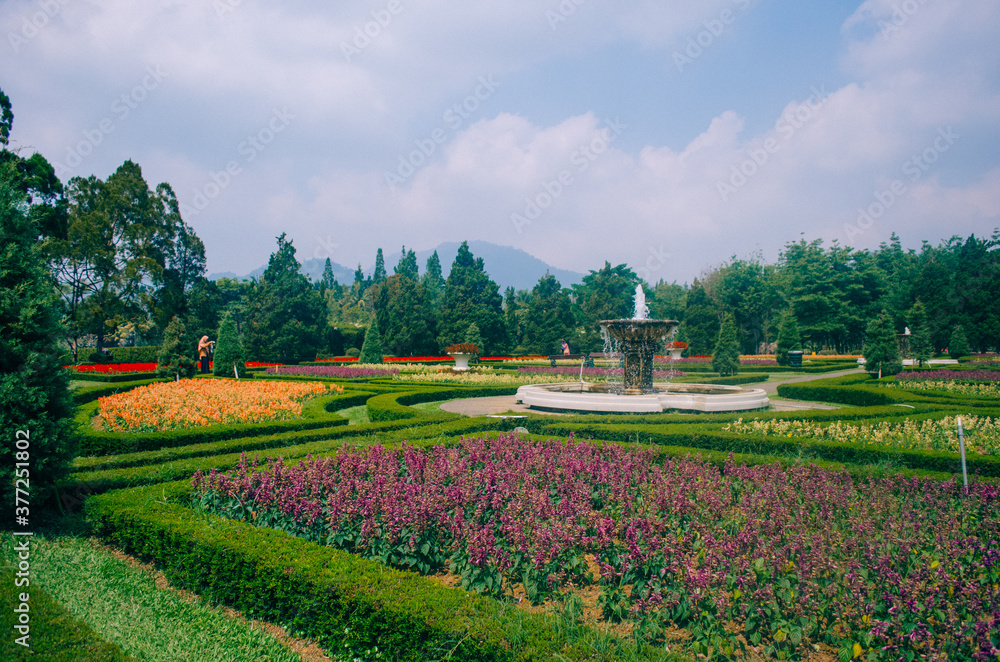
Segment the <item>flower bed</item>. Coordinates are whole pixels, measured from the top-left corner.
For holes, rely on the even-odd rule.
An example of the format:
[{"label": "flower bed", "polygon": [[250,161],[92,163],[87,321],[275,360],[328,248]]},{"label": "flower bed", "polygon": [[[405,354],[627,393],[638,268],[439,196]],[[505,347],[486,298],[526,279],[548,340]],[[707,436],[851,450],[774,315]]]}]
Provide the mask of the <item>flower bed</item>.
[{"label": "flower bed", "polygon": [[1000,371],[988,370],[955,370],[941,369],[939,370],[929,370],[923,371],[903,372],[896,375],[896,379],[900,381],[921,380],[944,381],[1000,381]]},{"label": "flower bed", "polygon": [[161,382],[138,387],[129,391],[99,398],[99,419],[113,432],[155,432],[228,423],[255,423],[296,418],[302,414],[302,403],[307,398],[344,390],[336,386],[319,383],[301,383],[266,381],[239,381],[196,379],[170,382]]},{"label": "flower bed", "polygon": [[[527,367],[518,367],[516,372],[530,374],[571,375],[581,375],[581,368],[570,366],[543,367],[539,366],[531,366]],[[612,377],[620,380],[622,375],[622,369],[594,368],[583,367],[582,375],[603,378],[607,378],[610,372]],[[654,370],[653,375],[654,379],[668,379],[673,377],[686,376],[683,372],[675,370]]]},{"label": "flower bed", "polygon": [[399,368],[384,368],[344,366],[281,366],[279,367],[269,367],[264,373],[269,374],[294,375],[305,375],[321,377],[329,377],[342,379],[380,377],[394,375],[399,373]]},{"label": "flower bed", "polygon": [[[856,444],[911,450],[927,450],[959,452],[956,417],[951,416],[936,420],[927,419],[919,422],[908,419],[901,423],[884,421],[872,424],[858,424],[837,422],[826,425],[806,420],[791,420],[783,419],[736,421],[725,426],[723,430],[748,435],[776,437],[801,437]],[[962,415],[966,451],[971,453],[1000,456],[1000,419],[970,415]]]},{"label": "flower bed", "polygon": [[76,373],[88,374],[90,373],[106,375],[111,374],[144,373],[155,372],[158,364],[154,362],[140,362],[138,363],[115,363],[84,365],[64,366]]},{"label": "flower bed", "polygon": [[392,451],[376,446],[290,467],[274,461],[261,471],[245,460],[230,474],[194,475],[197,503],[213,513],[277,528],[399,567],[430,574],[447,568],[466,588],[497,596],[518,591],[532,601],[596,584],[600,613],[608,620],[630,620],[639,636],[659,641],[670,628],[679,627],[697,652],[730,656],[749,647],[767,657],[801,657],[821,643],[837,648],[842,660],[873,654],[878,659],[990,659],[1000,622],[1000,487],[974,482],[966,496],[955,483],[895,477],[854,481],[849,474],[802,466],[717,467],[694,461],[657,461],[652,452],[570,442],[530,442],[512,435],[497,440],[464,438],[457,447]]},{"label": "flower bed", "polygon": [[880,385],[886,388],[895,389],[934,391],[943,391],[956,394],[981,398],[995,398],[1000,397],[1000,382],[984,383],[966,383],[953,381],[927,380],[902,380],[895,383],[887,383]]}]

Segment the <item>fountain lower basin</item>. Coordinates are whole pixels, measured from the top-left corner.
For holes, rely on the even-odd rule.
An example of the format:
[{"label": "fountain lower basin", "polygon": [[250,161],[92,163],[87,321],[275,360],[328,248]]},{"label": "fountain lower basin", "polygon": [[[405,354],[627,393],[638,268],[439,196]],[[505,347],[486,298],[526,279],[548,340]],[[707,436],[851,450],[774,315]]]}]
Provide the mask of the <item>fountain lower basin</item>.
[{"label": "fountain lower basin", "polygon": [[567,411],[623,413],[656,413],[673,410],[705,412],[724,412],[753,410],[770,406],[769,399],[763,389],[746,389],[738,386],[698,384],[655,383],[651,392],[643,394],[630,394],[616,393],[606,385],[581,382],[524,385],[517,390],[516,401],[534,408]]}]

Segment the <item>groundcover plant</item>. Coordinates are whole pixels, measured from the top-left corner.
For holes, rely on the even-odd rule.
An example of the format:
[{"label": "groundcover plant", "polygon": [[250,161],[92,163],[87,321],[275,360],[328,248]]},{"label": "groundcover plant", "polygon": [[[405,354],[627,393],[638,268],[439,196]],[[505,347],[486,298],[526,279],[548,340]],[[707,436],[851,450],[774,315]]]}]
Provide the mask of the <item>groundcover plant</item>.
[{"label": "groundcover plant", "polygon": [[118,432],[146,432],[178,429],[225,423],[251,423],[294,418],[301,415],[303,400],[330,393],[341,393],[343,389],[334,385],[315,382],[300,383],[247,380],[188,379],[172,382],[160,382],[138,387],[126,392],[99,398],[99,418],[110,430]]},{"label": "groundcover plant", "polygon": [[717,466],[695,460],[670,460],[651,451],[570,441],[532,442],[515,435],[464,439],[454,446],[389,450],[381,446],[341,451],[336,458],[307,459],[292,467],[275,460],[262,467],[244,457],[233,472],[194,475],[195,503],[210,512],[275,528],[423,574],[450,571],[465,588],[501,598],[523,596],[536,603],[598,587],[597,605],[604,620],[630,622],[638,636],[656,641],[675,636],[677,627],[696,652],[729,656],[751,649],[769,658],[797,658],[826,644],[846,659],[994,659],[1000,639],[1000,486],[976,481],[966,490],[955,483],[893,475],[857,481],[850,474],[801,465]]}]

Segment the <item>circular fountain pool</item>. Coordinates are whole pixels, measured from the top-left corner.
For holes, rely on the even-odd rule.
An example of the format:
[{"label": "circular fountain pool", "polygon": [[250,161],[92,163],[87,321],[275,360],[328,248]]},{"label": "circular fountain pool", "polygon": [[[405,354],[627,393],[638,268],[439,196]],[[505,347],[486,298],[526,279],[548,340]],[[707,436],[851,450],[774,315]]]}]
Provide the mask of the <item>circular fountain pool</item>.
[{"label": "circular fountain pool", "polygon": [[738,386],[695,384],[654,383],[651,392],[640,394],[625,394],[608,385],[579,382],[524,385],[517,390],[516,401],[531,407],[548,410],[592,412],[636,413],[655,413],[673,410],[707,412],[743,411],[763,408],[769,406],[769,400],[763,389],[746,389]]}]

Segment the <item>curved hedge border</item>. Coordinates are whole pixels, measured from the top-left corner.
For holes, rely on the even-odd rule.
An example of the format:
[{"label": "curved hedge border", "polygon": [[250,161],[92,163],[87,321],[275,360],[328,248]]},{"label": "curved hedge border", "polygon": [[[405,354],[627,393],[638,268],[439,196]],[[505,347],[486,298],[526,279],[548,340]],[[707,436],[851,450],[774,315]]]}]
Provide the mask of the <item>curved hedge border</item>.
[{"label": "curved hedge border", "polygon": [[844,377],[819,380],[806,383],[791,383],[778,385],[777,391],[779,396],[793,399],[844,404],[864,407],[897,404],[930,404],[960,406],[969,408],[994,407],[998,404],[996,400],[973,398],[957,394],[949,395],[942,391],[911,391],[900,389],[888,389],[877,386],[877,382],[864,375],[860,377],[853,375]]},{"label": "curved hedge border", "polygon": [[452,418],[460,415],[444,412],[436,412],[432,414],[422,413],[412,409],[410,405],[440,400],[511,395],[516,394],[518,386],[442,386],[434,385],[418,388],[414,388],[407,383],[407,390],[386,393],[373,397],[366,402],[370,421],[375,422],[414,418],[421,415],[442,418]]},{"label": "curved hedge border", "polygon": [[[472,662],[510,662],[561,659],[568,661],[621,659],[625,643],[605,640],[606,650],[599,652],[586,641],[560,634],[551,617],[529,613],[411,573],[388,568],[378,563],[299,539],[285,533],[201,513],[178,502],[190,497],[189,481],[105,494],[88,500],[85,508],[99,535],[134,554],[154,561],[173,584],[233,607],[254,618],[280,623],[313,639],[329,651],[343,644],[345,630],[358,648],[377,645],[387,659],[409,662],[448,658]],[[663,651],[645,649],[646,660],[670,659]],[[595,638],[593,630],[579,629]]]}]

